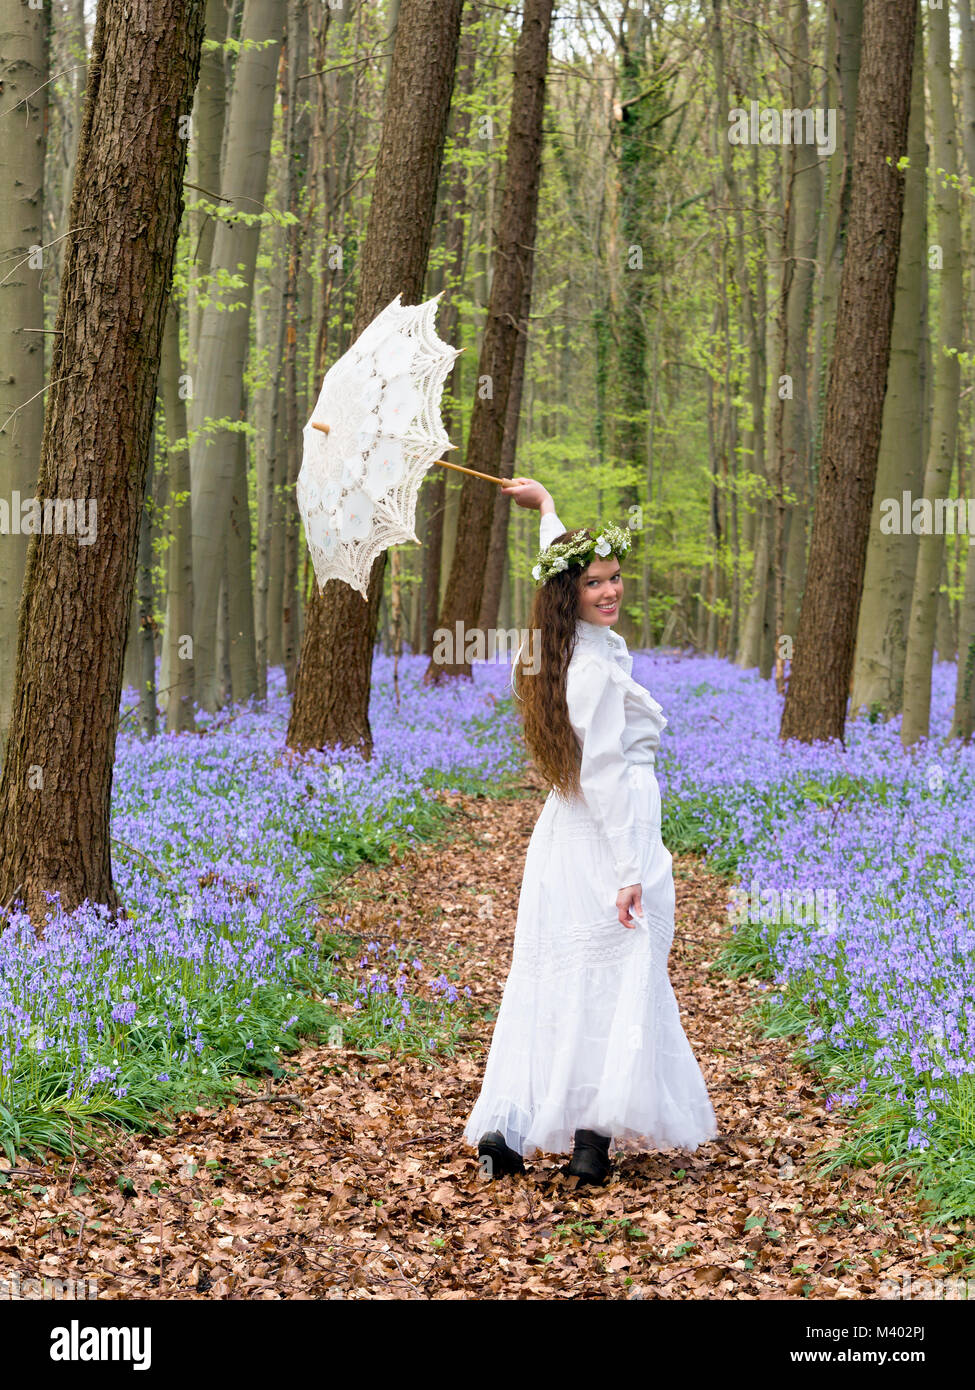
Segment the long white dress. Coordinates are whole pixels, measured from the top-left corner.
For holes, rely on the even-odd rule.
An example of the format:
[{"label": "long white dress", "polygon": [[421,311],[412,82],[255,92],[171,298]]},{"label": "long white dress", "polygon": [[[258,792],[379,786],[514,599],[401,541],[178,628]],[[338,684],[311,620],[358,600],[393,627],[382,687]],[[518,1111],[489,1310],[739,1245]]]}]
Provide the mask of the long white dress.
[{"label": "long white dress", "polygon": [[[666,965],[673,934],[675,897],[671,855],[661,839],[661,798],[653,764],[666,719],[659,704],[631,676],[632,660],[622,636],[581,619],[566,678],[569,719],[581,744],[581,797],[566,799],[550,791],[528,844],[511,961],[479,1095],[463,1131],[473,1146],[485,1132],[499,1130],[510,1147],[527,1158],[538,1150],[569,1154],[578,1127],[612,1136],[614,1150],[694,1149],[719,1133],[704,1079],[684,1032]],[[640,882],[644,920],[631,929],[619,923],[615,901],[619,889]],[[552,512],[541,521],[542,549],[566,528]]]}]

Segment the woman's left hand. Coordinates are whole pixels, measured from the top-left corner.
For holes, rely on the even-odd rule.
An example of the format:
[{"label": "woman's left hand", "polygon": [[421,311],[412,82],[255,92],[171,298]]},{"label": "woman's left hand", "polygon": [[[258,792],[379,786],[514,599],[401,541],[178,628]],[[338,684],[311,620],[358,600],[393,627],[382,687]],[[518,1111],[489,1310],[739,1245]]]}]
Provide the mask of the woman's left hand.
[{"label": "woman's left hand", "polygon": [[643,915],[642,904],[642,888],[640,884],[634,884],[620,890],[617,896],[616,903],[620,923],[625,927],[632,928],[636,925],[631,914],[642,919]]}]

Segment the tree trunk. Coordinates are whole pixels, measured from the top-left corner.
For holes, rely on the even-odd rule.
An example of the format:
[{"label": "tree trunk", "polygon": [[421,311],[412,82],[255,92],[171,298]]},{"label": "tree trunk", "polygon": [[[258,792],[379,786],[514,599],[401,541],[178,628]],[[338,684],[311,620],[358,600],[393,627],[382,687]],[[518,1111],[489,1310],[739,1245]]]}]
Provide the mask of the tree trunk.
[{"label": "tree trunk", "polygon": [[[207,417],[216,422],[191,445],[195,650],[197,701],[206,710],[216,709],[216,636],[217,602],[229,512],[238,464],[237,431],[230,426],[243,419],[243,374],[248,351],[250,315],[260,224],[221,219],[216,227],[210,270],[236,276],[234,287],[212,284],[200,327],[194,398],[194,423],[198,431]],[[261,48],[242,48],[238,58],[227,121],[223,194],[248,220],[263,207],[266,189],[277,66],[283,25],[283,0],[246,0],[243,22],[243,41],[264,43]]]},{"label": "tree trunk", "polygon": [[[440,289],[445,289],[440,315],[441,337],[448,342],[456,341],[460,323],[457,293],[462,284],[465,229],[468,212],[468,174],[465,159],[470,133],[470,97],[474,87],[476,48],[470,26],[477,21],[476,7],[460,40],[456,89],[452,114],[454,167],[443,202],[447,220],[444,236],[444,266],[438,277]],[[432,653],[442,597],[442,577],[448,470],[434,468],[423,483],[422,613],[422,633],[418,649],[428,656]],[[447,380],[442,415],[446,434],[459,443],[456,431],[460,413],[456,408],[463,372],[463,358],[457,357]],[[458,462],[463,456],[459,449],[454,457]]]},{"label": "tree trunk", "polygon": [[203,0],[130,0],[125,10],[103,0],[97,14],[67,246],[57,316],[39,481],[42,499],[79,499],[89,527],[87,537],[43,533],[31,536],[20,619],[13,718],[0,789],[0,905],[20,898],[37,923],[49,909],[46,893],[60,892],[62,908],[70,911],[86,899],[118,907],[111,871],[109,817],[126,624],[131,606],[164,319],[182,207],[182,184],[187,144],[180,119],[190,110],[203,37]]},{"label": "tree trunk", "polygon": [[820,261],[824,266],[822,291],[816,317],[814,371],[817,410],[814,455],[817,464],[821,452],[823,421],[826,404],[826,382],[834,348],[833,338],[849,217],[854,160],[853,144],[861,57],[864,0],[833,0],[828,9],[827,27],[830,44],[828,55],[831,59],[827,87],[827,106],[839,113],[839,137],[837,147],[827,166],[827,189],[821,230]]},{"label": "tree trunk", "polygon": [[185,394],[181,388],[184,378],[180,348],[180,322],[177,301],[170,295],[164,330],[160,379],[169,453],[170,500],[169,511],[171,538],[166,557],[167,583],[166,614],[163,639],[168,652],[162,686],[166,709],[166,728],[173,733],[195,728],[194,710],[192,530],[190,503],[190,471]]},{"label": "tree trunk", "polygon": [[[304,241],[303,219],[289,225],[287,236],[287,273],[284,301],[285,354],[284,359],[284,407],[287,444],[284,477],[289,504],[285,510],[282,627],[283,656],[288,690],[292,692],[299,649],[298,608],[299,515],[296,506],[291,505],[301,464],[304,420],[299,420],[298,349],[298,289]],[[308,163],[310,117],[306,100],[307,86],[297,80],[308,71],[308,9],[304,0],[288,0],[286,143],[286,200],[288,212],[300,219],[302,194]]]},{"label": "tree trunk", "polygon": [[[821,197],[820,155],[815,145],[798,145],[791,194],[795,206],[790,245],[792,272],[788,301],[788,346],[786,368],[792,384],[792,397],[787,409],[785,424],[785,448],[790,489],[797,501],[787,508],[783,628],[788,635],[796,632],[806,560],[806,540],[812,481],[811,470],[812,425],[809,398],[809,349],[810,321]],[[792,88],[791,107],[802,111],[811,105],[808,5],[805,0],[793,0],[790,35]]]},{"label": "tree trunk", "polygon": [[237,460],[227,528],[227,593],[228,641],[232,698],[234,702],[243,702],[257,693],[256,653],[251,558],[251,525],[248,495],[247,436],[241,432],[237,437]]},{"label": "tree trunk", "polygon": [[[416,303],[422,296],[457,56],[462,0],[402,0],[366,237],[362,253],[353,327],[353,338],[400,292],[403,304]],[[371,671],[378,607],[383,585],[385,553],[373,564],[367,597],[337,580],[314,592],[308,609],[287,740],[296,749],[321,748],[334,743],[357,747],[371,757],[372,737],[368,716]]]},{"label": "tree trunk", "polygon": [[155,632],[156,628],[152,570],[153,564],[153,512],[152,483],[155,443],[154,431],[150,441],[145,500],[142,507],[139,530],[136,591],[138,620],[137,654],[139,673],[139,719],[142,732],[146,737],[154,737],[157,729],[155,647]]},{"label": "tree trunk", "polygon": [[[519,322],[530,302],[530,280],[536,228],[549,37],[553,0],[525,0],[523,22],[515,54],[511,115],[506,157],[506,178],[487,320],[478,369],[479,387],[469,424],[466,457],[468,467],[498,477]],[[468,629],[476,627],[480,609],[497,485],[466,474],[461,489],[457,532],[464,542],[455,548],[439,625],[453,631],[458,620]],[[431,662],[424,679],[435,682],[445,675],[472,675],[463,652],[454,652],[455,661],[441,665]]]},{"label": "tree trunk", "polygon": [[[934,170],[934,196],[941,253],[938,346],[934,361],[933,404],[929,444],[925,469],[924,503],[933,513],[937,500],[948,498],[956,448],[960,383],[959,351],[963,348],[963,295],[960,218],[957,185],[957,139],[951,85],[949,16],[947,8],[928,12],[928,77],[932,113]],[[920,535],[907,638],[901,740],[905,749],[929,733],[932,665],[945,546],[944,535],[935,530]]]},{"label": "tree trunk", "polygon": [[[187,288],[189,363],[197,363],[202,314],[198,281],[203,277],[204,293],[209,291],[208,275],[210,271],[216,223],[206,209],[221,207],[221,158],[226,108],[225,54],[221,46],[203,52],[193,114],[193,138],[190,155],[191,177],[196,187],[191,190],[191,203],[203,205],[188,213],[192,260]],[[222,45],[227,38],[229,10],[227,0],[206,0],[205,40]]]},{"label": "tree trunk", "polygon": [[829,387],[808,574],[780,735],[809,741],[843,737],[880,436],[888,363],[903,200],[903,177],[896,166],[906,152],[916,7],[913,0],[865,0],[851,203]]},{"label": "tree trunk", "polygon": [[[51,250],[54,269],[53,284],[59,286],[65,246],[63,235],[67,230],[72,188],[75,175],[78,144],[83,119],[88,55],[86,41],[85,18],[85,0],[67,0],[65,8],[64,63],[58,62],[58,70],[69,69],[64,74],[69,95],[61,107],[63,117],[61,151],[60,205],[58,211],[58,242]],[[1,32],[9,33],[5,23]],[[53,27],[60,25],[59,18]]]},{"label": "tree trunk", "polygon": [[[969,741],[975,731],[975,564],[969,547],[966,559],[964,588],[959,617],[958,665],[951,737]],[[975,29],[973,25],[970,0],[959,0],[958,9],[961,40],[962,141],[969,181],[975,179]],[[975,454],[970,454],[967,485],[969,498],[975,485]],[[975,306],[975,285],[970,275],[969,294],[969,314]],[[963,495],[966,488],[959,477],[959,495]]]},{"label": "tree trunk", "polygon": [[19,501],[35,496],[43,430],[44,395],[44,300],[41,282],[43,259],[43,198],[47,119],[47,76],[48,48],[44,10],[30,8],[21,0],[0,0],[0,32],[3,36],[3,56],[0,60],[0,102],[6,115],[0,153],[0,258],[5,264],[0,276],[0,338],[4,345],[3,369],[0,373],[0,762],[3,758],[12,705],[19,609],[29,537],[21,532]]},{"label": "tree trunk", "polygon": [[918,541],[910,527],[898,534],[885,534],[881,527],[883,499],[900,498],[905,489],[917,497],[923,486],[924,461],[922,434],[924,399],[919,342],[926,239],[926,165],[923,25],[917,24],[916,34],[904,207],[888,381],[862,597],[859,615],[851,713],[864,709],[882,712],[888,718],[901,709],[906,641]]},{"label": "tree trunk", "polygon": [[[502,584],[507,564],[508,552],[508,533],[511,499],[498,489],[495,499],[484,586],[477,626],[484,632],[497,627]],[[510,478],[514,476],[529,332],[528,306],[529,296],[525,294],[526,309],[520,321],[508,401],[500,465],[500,476]],[[531,272],[530,268],[526,278],[526,286],[530,286]]]}]

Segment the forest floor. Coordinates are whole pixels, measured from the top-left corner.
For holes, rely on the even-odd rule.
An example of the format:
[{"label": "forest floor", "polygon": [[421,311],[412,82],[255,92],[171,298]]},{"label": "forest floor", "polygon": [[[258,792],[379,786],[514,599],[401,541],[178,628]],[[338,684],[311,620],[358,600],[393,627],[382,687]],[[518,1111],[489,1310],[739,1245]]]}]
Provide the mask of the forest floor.
[{"label": "forest floor", "polygon": [[678,923],[668,964],[683,1022],[716,1110],[721,1135],[692,1154],[673,1151],[620,1156],[605,1188],[579,1187],[560,1172],[566,1156],[535,1156],[526,1176],[489,1182],[460,1134],[476,1096],[510,958],[525,849],[543,798],[535,785],[513,800],[453,794],[456,832],[446,844],[413,848],[393,865],[360,867],[322,915],[351,914],[345,930],[436,962],[472,990],[471,1024],[455,1055],[432,1061],[401,1055],[385,1062],[329,1046],[309,1046],[284,1058],[284,1074],[257,1092],[241,1082],[239,1103],[184,1113],[165,1136],[118,1134],[98,1154],[17,1171],[0,1198],[0,1277],[95,1280],[98,1298],[365,1299],[716,1299],[878,1299],[885,1281],[923,1281],[951,1276],[956,1235],[928,1229],[909,1189],[881,1190],[881,1166],[816,1176],[808,1162],[838,1142],[845,1123],[841,1112],[824,1109],[825,1091],[791,1059],[789,1039],[764,1039],[750,1011],[762,988],[756,980],[707,969],[728,937],[727,885],[692,857],[674,858]]}]

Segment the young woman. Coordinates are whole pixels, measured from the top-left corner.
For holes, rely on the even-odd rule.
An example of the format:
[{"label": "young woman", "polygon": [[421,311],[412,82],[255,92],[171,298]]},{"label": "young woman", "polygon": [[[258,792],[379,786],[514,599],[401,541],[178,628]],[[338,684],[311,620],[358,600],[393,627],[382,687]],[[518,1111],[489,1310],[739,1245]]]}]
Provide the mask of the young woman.
[{"label": "young woman", "polygon": [[516,478],[503,486],[520,506],[541,510],[540,554],[530,626],[541,649],[530,675],[516,659],[512,679],[523,718],[526,743],[537,767],[551,788],[528,845],[510,968],[480,1090],[464,1131],[490,1177],[525,1171],[523,1160],[538,1150],[573,1154],[566,1172],[584,1182],[603,1183],[611,1171],[610,1150],[693,1149],[719,1132],[706,1086],[683,1029],[666,965],[674,930],[675,895],[670,854],[661,840],[661,804],[653,758],[666,722],[659,704],[630,676],[632,661],[623,638],[612,631],[623,599],[619,559],[629,549],[629,534],[617,526],[565,532],[549,493],[532,479]]}]

